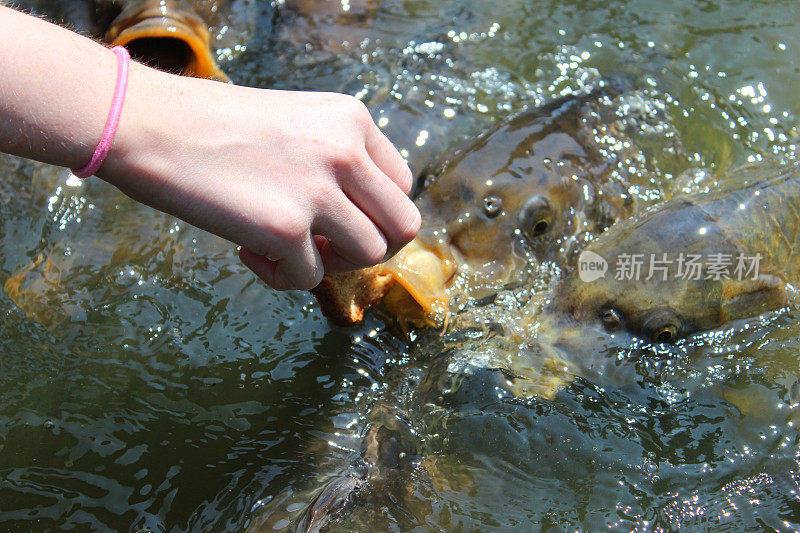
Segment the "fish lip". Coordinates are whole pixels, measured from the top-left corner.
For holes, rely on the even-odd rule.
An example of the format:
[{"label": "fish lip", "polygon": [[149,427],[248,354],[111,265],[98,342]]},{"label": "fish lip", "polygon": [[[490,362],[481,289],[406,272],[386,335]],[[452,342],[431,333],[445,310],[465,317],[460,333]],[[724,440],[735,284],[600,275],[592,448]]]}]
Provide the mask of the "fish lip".
[{"label": "fish lip", "polygon": [[427,321],[431,321],[434,317],[444,315],[446,318],[449,302],[449,297],[446,290],[452,283],[458,271],[458,266],[449,246],[430,246],[423,243],[418,239],[414,239],[396,255],[384,264],[383,272],[389,274],[396,282],[420,307]]},{"label": "fish lip", "polygon": [[182,74],[194,77],[212,79],[228,82],[228,78],[219,68],[211,51],[209,33],[200,17],[193,13],[187,12],[179,17],[154,7],[147,7],[132,13],[123,12],[112,22],[105,36],[105,40],[112,46],[128,46],[134,41],[142,39],[170,39],[180,41],[188,47],[191,55]]}]

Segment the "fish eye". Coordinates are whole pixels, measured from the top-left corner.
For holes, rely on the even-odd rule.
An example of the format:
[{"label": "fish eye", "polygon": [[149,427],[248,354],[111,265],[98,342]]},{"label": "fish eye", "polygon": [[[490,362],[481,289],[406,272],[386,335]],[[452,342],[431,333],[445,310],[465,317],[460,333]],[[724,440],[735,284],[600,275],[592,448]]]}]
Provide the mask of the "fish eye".
[{"label": "fish eye", "polygon": [[611,331],[617,328],[621,324],[622,318],[619,312],[613,309],[605,309],[601,311],[601,319],[606,330]]},{"label": "fish eye", "polygon": [[550,220],[547,218],[542,218],[536,222],[533,226],[532,231],[533,236],[539,236],[547,232],[550,226]]},{"label": "fish eye", "polygon": [[538,237],[548,232],[552,225],[552,209],[548,200],[543,195],[535,195],[528,200],[523,207],[520,213],[520,222],[523,229],[530,237]]},{"label": "fish eye", "polygon": [[484,198],[484,211],[487,217],[493,218],[500,214],[502,210],[502,199],[493,195],[491,195]]},{"label": "fish eye", "polygon": [[653,338],[653,342],[660,343],[667,343],[673,340],[677,337],[677,328],[672,325],[668,325],[670,326],[665,326],[658,331],[654,333]]},{"label": "fish eye", "polygon": [[666,308],[654,310],[645,322],[642,329],[645,336],[655,343],[669,343],[675,341],[680,336],[682,329],[682,322],[677,314],[674,310]]}]

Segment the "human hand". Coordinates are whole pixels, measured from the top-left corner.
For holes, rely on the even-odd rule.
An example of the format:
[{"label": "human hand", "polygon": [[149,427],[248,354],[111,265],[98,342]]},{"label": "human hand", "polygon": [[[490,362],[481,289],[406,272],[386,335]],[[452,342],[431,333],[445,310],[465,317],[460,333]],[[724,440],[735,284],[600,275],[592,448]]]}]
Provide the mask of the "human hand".
[{"label": "human hand", "polygon": [[115,185],[131,197],[241,245],[240,258],[251,270],[275,290],[308,289],[317,285],[324,274],[372,266],[394,254],[417,234],[421,215],[407,195],[412,185],[411,173],[401,156],[376,126],[361,101],[340,94],[275,91],[242,87],[169,75],[132,64],[128,92],[114,146],[97,175]]}]

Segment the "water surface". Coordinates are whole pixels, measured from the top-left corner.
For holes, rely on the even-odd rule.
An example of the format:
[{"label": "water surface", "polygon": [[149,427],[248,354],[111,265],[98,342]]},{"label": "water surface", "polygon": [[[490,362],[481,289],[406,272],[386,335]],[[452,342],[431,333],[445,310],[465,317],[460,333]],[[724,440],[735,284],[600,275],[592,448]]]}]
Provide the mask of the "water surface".
[{"label": "water surface", "polygon": [[[503,348],[501,340],[481,337],[460,343],[455,353],[432,341],[422,346],[376,314],[355,330],[330,328],[307,293],[276,293],[266,288],[237,262],[232,245],[135,203],[96,179],[77,183],[65,170],[0,156],[0,281],[7,286],[0,299],[0,520],[5,530],[89,529],[140,530],[243,530],[256,523],[266,530],[290,526],[326,479],[347,465],[374,401],[388,397],[413,416],[424,442],[424,459],[390,491],[363,499],[337,527],[343,530],[507,530],[532,524],[552,530],[796,529],[800,520],[797,417],[798,319],[791,311],[776,313],[633,360],[610,354],[604,379],[579,379],[552,399],[518,398],[495,388],[492,371],[471,362]],[[220,38],[221,65],[236,83],[265,87],[345,91],[362,97],[414,167],[421,170],[437,151],[515,112],[613,77],[639,88],[638,128],[650,171],[635,190],[644,205],[680,192],[713,186],[715,173],[762,157],[796,162],[800,39],[800,7],[795,1],[524,1],[386,0],[369,23],[358,20],[313,28],[309,47],[281,25],[281,7],[241,1],[223,34],[237,36],[235,46]],[[39,1],[28,7],[58,18],[83,8],[81,3]],[[402,389],[396,382],[408,376],[413,383],[429,374],[445,376],[440,387]],[[472,370],[451,375],[438,361],[443,353]],[[347,45],[331,48],[344,35],[354,36]]]}]

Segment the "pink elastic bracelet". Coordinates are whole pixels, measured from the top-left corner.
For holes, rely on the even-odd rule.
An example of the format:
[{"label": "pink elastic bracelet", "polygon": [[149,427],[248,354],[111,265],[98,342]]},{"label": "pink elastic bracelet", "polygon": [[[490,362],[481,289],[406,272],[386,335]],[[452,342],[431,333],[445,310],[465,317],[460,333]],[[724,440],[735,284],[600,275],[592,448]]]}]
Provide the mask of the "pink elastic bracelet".
[{"label": "pink elastic bracelet", "polygon": [[115,90],[110,110],[101,139],[96,148],[89,163],[80,169],[72,169],[72,173],[77,177],[83,179],[93,175],[103,163],[113,143],[119,122],[127,86],[130,56],[127,50],[121,46],[116,46],[111,49],[116,54],[118,61],[118,72]]}]

